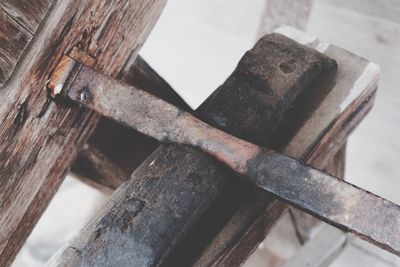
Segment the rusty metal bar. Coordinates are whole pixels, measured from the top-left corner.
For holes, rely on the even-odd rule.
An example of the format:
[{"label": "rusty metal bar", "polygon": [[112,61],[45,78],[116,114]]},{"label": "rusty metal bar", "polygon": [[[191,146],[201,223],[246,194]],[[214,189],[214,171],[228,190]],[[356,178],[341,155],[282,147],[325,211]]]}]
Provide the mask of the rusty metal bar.
[{"label": "rusty metal bar", "polygon": [[[188,113],[150,94],[98,73],[88,67],[84,66],[78,71],[74,71],[69,78],[62,91],[62,95],[87,107],[105,116],[165,143],[175,143],[193,146],[214,157],[257,186],[269,192],[295,206],[341,229],[357,234],[362,238],[395,254],[400,256],[400,207],[393,203],[344,181],[338,179],[284,155],[237,138],[210,126]],[[57,87],[58,83],[57,79],[51,79],[51,86]],[[69,59],[72,65],[76,63],[73,59]]]}]

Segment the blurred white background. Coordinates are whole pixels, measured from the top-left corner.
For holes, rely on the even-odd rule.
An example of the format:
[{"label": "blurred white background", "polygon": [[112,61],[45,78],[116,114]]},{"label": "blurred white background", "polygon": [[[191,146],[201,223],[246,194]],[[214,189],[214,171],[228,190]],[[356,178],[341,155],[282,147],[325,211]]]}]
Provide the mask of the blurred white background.
[{"label": "blurred white background", "polygon": [[[400,92],[398,88],[400,84],[400,0],[315,0],[307,28],[309,34],[358,54],[378,64],[382,71],[381,80],[375,106],[370,114],[349,139],[347,153],[346,179],[394,202],[400,204],[400,145],[399,137],[400,117]],[[151,35],[140,53],[158,73],[166,79],[194,109],[211,94],[230,74],[245,51],[251,48],[256,41],[266,0],[169,0],[166,8]],[[26,267],[41,266],[64,243],[75,234],[105,197],[93,189],[73,179],[68,177],[16,260],[13,267]],[[352,241],[331,266],[400,266],[400,259],[361,241]],[[288,258],[298,247],[290,236],[290,226],[285,226],[285,220],[280,230],[274,231],[271,245],[258,250],[245,266],[275,266],[267,260],[273,255],[278,258]]]}]

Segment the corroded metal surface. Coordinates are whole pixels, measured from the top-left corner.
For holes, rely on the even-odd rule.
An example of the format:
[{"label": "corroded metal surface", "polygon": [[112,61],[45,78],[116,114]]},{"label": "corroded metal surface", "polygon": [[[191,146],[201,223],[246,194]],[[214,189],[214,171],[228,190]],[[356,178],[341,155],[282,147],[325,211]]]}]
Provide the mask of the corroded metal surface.
[{"label": "corroded metal surface", "polygon": [[188,113],[150,94],[103,75],[99,74],[87,67],[83,66],[70,86],[64,87],[62,94],[71,99],[103,115],[135,129],[162,142],[183,144],[195,147],[207,153],[225,164],[242,176],[248,178],[252,183],[297,207],[337,227],[357,234],[362,238],[375,244],[395,254],[400,255],[400,210],[399,206],[359,188],[276,152],[261,147],[240,139],[210,126]]},{"label": "corroded metal surface", "polygon": [[395,254],[400,255],[400,207],[396,204],[382,198],[344,181],[308,166],[279,153],[268,151],[259,156],[254,162],[249,163],[248,171],[256,173],[250,173],[248,177],[257,177],[254,181],[257,186],[272,193],[293,205],[343,230],[351,232],[368,241]]}]

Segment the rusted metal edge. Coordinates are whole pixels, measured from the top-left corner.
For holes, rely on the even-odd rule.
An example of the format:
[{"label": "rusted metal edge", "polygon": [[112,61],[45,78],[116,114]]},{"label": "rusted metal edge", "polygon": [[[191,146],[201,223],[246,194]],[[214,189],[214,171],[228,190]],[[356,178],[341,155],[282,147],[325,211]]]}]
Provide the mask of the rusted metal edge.
[{"label": "rusted metal edge", "polygon": [[[62,95],[87,107],[105,116],[165,143],[177,143],[195,147],[217,159],[260,188],[270,192],[294,206],[317,217],[322,220],[343,230],[349,231],[374,244],[395,254],[400,256],[400,207],[395,204],[351,184],[306,165],[289,157],[242,140],[210,126],[188,113],[150,94],[98,73],[88,67],[83,66],[78,73],[74,74],[74,81],[67,86],[63,86]],[[50,85],[57,87],[64,79],[51,81]],[[54,78],[66,76],[58,75]],[[118,91],[118,95],[113,94]]]},{"label": "rusted metal edge", "polygon": [[59,94],[60,94],[65,85],[68,89],[67,81],[72,82],[75,76],[83,65],[92,67],[95,63],[95,59],[87,53],[83,51],[80,51],[77,47],[73,47],[69,53],[61,57],[60,61],[56,67],[52,72],[48,81],[47,86],[48,92],[50,97],[55,98]]}]

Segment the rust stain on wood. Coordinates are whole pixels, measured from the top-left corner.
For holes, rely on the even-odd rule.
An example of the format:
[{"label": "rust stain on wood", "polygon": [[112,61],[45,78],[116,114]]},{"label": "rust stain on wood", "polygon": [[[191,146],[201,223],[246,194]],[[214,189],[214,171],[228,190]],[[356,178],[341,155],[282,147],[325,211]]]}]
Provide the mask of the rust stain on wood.
[{"label": "rust stain on wood", "polygon": [[61,92],[68,78],[69,78],[74,67],[77,63],[75,60],[67,56],[63,56],[60,61],[59,63],[52,73],[49,80],[47,84],[47,87],[49,91],[50,96],[54,98],[57,95]]}]

